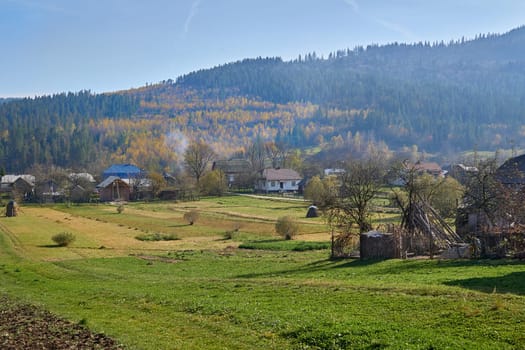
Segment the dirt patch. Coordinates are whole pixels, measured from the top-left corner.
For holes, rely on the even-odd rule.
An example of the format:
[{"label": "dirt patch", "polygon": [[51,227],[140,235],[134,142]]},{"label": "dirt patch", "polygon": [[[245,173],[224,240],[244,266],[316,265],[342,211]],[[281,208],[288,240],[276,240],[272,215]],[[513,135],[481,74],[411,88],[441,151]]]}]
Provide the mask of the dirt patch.
[{"label": "dirt patch", "polygon": [[17,349],[55,349],[59,350],[66,349],[124,349],[124,347],[112,339],[104,335],[91,332],[84,326],[61,319],[46,311],[34,306],[17,303],[4,296],[0,296],[0,348],[12,350]]}]

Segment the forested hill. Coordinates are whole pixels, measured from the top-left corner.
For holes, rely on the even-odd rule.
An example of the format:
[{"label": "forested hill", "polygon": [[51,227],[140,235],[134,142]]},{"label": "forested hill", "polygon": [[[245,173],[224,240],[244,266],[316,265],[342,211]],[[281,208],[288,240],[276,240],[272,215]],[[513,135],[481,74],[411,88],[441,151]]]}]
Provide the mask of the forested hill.
[{"label": "forested hill", "polygon": [[397,99],[404,104],[403,96],[395,98],[398,93],[413,93],[408,88],[429,85],[431,89],[448,88],[471,89],[473,93],[485,93],[489,90],[519,95],[514,89],[523,83],[525,58],[525,26],[501,35],[481,35],[473,40],[428,43],[377,45],[337,51],[324,58],[317,57],[315,53],[302,56],[295,60],[286,62],[279,58],[267,58],[249,59],[187,74],[177,79],[178,85],[200,89],[217,89],[220,93],[248,95],[279,103],[294,101],[308,101],[325,106],[365,108],[383,103],[387,100]]},{"label": "forested hill", "polygon": [[0,102],[0,166],[9,172],[22,172],[36,164],[51,164],[95,171],[113,162],[133,162],[147,169],[160,171],[173,169],[180,160],[181,150],[188,139],[198,138],[210,143],[221,157],[242,153],[256,137],[285,144],[290,148],[343,148],[346,152],[331,152],[332,155],[365,152],[371,143],[383,149],[398,150],[414,149],[413,144],[421,150],[451,155],[463,150],[492,150],[514,147],[524,149],[525,119],[525,26],[501,35],[481,35],[472,40],[461,39],[453,42],[377,45],[337,51],[323,58],[311,53],[290,61],[274,58],[249,59],[187,74],[176,79],[131,90],[97,95],[87,91]]},{"label": "forested hill", "polygon": [[181,77],[177,81],[179,85],[200,89],[211,89],[224,94],[229,93],[260,97],[265,100],[281,103],[293,101],[308,101],[319,105],[323,108],[354,109],[369,111],[367,120],[360,124],[361,131],[374,132],[375,136],[395,147],[410,142],[401,134],[406,133],[413,142],[428,150],[453,150],[477,147],[487,148],[508,147],[508,142],[515,142],[522,136],[518,132],[524,123],[525,102],[525,28],[521,27],[502,35],[481,35],[473,40],[463,40],[447,43],[394,44],[383,46],[371,46],[335,52],[323,59],[310,54],[287,63],[278,58],[246,60],[192,73]]}]

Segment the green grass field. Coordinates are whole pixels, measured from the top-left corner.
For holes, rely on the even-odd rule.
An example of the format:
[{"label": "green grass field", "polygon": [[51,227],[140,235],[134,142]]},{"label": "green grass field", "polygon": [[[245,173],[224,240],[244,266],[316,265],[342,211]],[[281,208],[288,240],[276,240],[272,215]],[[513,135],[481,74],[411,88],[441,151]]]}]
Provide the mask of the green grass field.
[{"label": "green grass field", "polygon": [[[304,219],[307,203],[261,200],[242,197],[226,197],[183,203],[129,204],[120,215],[114,206],[24,207],[21,215],[15,218],[0,218],[0,293],[22,301],[39,305],[59,315],[113,337],[132,349],[525,349],[525,265],[518,261],[502,260],[431,260],[425,259],[378,261],[340,260],[331,262],[328,249],[293,251],[297,245],[313,245],[330,240],[328,231],[322,219]],[[276,217],[294,215],[301,223],[301,233],[294,243],[279,241],[272,230]],[[54,247],[50,237],[59,232],[73,232],[77,239],[70,247]],[[148,233],[174,234],[181,239],[170,241],[140,241],[135,236]],[[182,220],[183,212],[197,208],[202,214],[195,225],[188,225]],[[250,249],[238,249],[239,244],[256,244]],[[224,233],[234,231],[227,240]]]}]

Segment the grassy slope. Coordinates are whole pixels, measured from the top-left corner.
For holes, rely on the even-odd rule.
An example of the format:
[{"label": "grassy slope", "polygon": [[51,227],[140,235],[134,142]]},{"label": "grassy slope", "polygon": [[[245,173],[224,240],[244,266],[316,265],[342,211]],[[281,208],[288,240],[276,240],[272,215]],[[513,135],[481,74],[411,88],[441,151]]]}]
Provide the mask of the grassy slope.
[{"label": "grassy slope", "polygon": [[[96,331],[106,332],[132,348],[146,349],[173,348],[196,349],[209,348],[250,349],[315,348],[361,348],[426,349],[432,348],[517,349],[525,345],[525,267],[516,261],[434,261],[424,260],[371,262],[327,260],[328,251],[292,252],[245,251],[225,248],[233,242],[217,243],[216,238],[203,231],[201,244],[211,250],[187,251],[183,242],[140,242],[132,238],[136,231],[134,226],[167,225],[151,218],[167,215],[170,222],[177,219],[177,211],[153,205],[131,209],[143,212],[143,219],[122,225],[111,220],[124,220],[125,214],[104,213],[105,207],[69,209],[77,215],[84,214],[94,219],[86,219],[44,208],[26,208],[19,218],[0,218],[0,260],[1,292],[38,304],[73,320],[85,322]],[[74,227],[78,239],[71,248],[45,248],[51,235],[65,227]],[[146,260],[128,255],[157,253],[172,260]],[[195,204],[202,207],[218,203],[202,201]],[[195,239],[189,230],[181,241]],[[94,220],[97,215],[106,215],[106,222]],[[256,212],[262,216],[273,209],[266,208]],[[95,249],[106,243],[108,249]],[[133,249],[124,250],[129,243]],[[279,213],[288,211],[285,206]]]}]

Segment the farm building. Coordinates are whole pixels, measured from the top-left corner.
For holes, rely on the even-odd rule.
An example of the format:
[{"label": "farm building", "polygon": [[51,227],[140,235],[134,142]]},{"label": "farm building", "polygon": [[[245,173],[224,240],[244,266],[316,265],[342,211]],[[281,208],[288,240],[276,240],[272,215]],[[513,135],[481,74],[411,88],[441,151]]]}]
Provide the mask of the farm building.
[{"label": "farm building", "polygon": [[233,159],[229,160],[218,160],[214,162],[212,166],[212,170],[219,170],[223,172],[226,177],[229,187],[242,185],[245,180],[249,178],[251,169],[251,165],[248,160],[240,159]]},{"label": "farm building", "polygon": [[496,177],[498,181],[504,185],[511,186],[516,186],[521,187],[525,186],[525,154],[506,160],[496,171]]},{"label": "farm building", "polygon": [[0,186],[1,192],[7,193],[11,193],[12,196],[20,198],[22,200],[28,200],[32,198],[34,194],[35,181],[35,177],[32,175],[6,175],[1,177],[1,184]]},{"label": "farm building", "polygon": [[295,170],[289,169],[277,169],[267,168],[260,172],[255,185],[255,190],[259,192],[297,192],[299,187],[299,183],[302,178]]},{"label": "farm building", "polygon": [[99,194],[100,201],[129,201],[130,197],[130,186],[126,182],[119,178],[115,176],[110,176],[102,182],[96,186],[97,190]]}]

